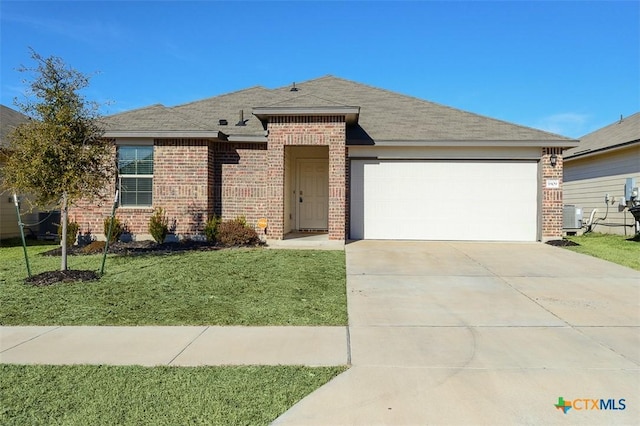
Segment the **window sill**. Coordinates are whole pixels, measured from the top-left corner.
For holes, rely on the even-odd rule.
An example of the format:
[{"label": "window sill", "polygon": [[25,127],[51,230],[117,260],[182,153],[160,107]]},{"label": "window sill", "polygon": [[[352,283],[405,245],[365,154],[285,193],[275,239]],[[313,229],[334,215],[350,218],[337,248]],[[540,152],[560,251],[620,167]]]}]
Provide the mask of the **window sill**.
[{"label": "window sill", "polygon": [[129,212],[153,212],[154,208],[150,206],[118,206],[118,210],[125,210]]}]

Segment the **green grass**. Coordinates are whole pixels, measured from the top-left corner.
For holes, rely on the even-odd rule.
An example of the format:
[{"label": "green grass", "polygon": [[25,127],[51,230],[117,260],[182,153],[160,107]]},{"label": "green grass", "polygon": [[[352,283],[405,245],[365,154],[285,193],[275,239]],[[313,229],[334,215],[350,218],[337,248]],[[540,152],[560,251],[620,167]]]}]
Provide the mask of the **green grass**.
[{"label": "green grass", "polygon": [[[26,275],[22,247],[0,247],[0,325],[299,325],[347,325],[344,251],[239,249],[151,256],[118,257],[109,255],[104,276],[99,281],[58,284],[46,287],[35,287],[24,284]],[[28,248],[32,274],[59,269],[59,257],[45,257],[37,254],[49,250],[51,246],[33,246]],[[69,257],[69,269],[100,269],[101,255]]]},{"label": "green grass", "polygon": [[195,368],[116,366],[29,366],[0,364],[0,425],[177,425],[196,424],[219,425],[267,425],[302,398],[346,369],[346,367],[326,367],[316,368],[295,366],[259,367],[199,367]]},{"label": "green grass", "polygon": [[579,246],[568,246],[567,249],[580,253],[589,255],[612,262],[638,270],[640,270],[640,239],[610,234],[589,233],[581,236],[575,236],[565,237],[569,240],[579,244]]}]

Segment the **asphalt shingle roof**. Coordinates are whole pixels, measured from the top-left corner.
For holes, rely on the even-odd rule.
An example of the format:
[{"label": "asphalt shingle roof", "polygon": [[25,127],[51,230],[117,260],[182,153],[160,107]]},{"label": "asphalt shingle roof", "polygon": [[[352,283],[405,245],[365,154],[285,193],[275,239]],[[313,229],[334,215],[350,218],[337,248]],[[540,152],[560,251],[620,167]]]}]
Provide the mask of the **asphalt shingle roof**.
[{"label": "asphalt shingle roof", "polygon": [[6,148],[9,144],[8,136],[11,131],[20,124],[29,120],[27,116],[15,110],[0,104],[0,148]]},{"label": "asphalt shingle roof", "polygon": [[172,108],[168,108],[162,105],[157,104],[152,106],[123,113],[111,116],[106,119],[107,127],[110,130],[115,130],[156,131],[156,130],[171,131],[205,130],[206,127],[189,117]]},{"label": "asphalt shingle roof", "polygon": [[595,151],[599,151],[634,142],[640,142],[640,112],[637,113],[590,133],[580,138],[580,146],[565,151],[565,158],[570,158]]},{"label": "asphalt shingle roof", "polygon": [[[357,127],[348,130],[349,143],[365,137],[377,141],[397,142],[433,141],[573,141],[568,138],[555,134],[494,119],[386,90],[331,76],[327,76],[296,84],[298,91],[291,91],[291,86],[274,89],[267,89],[259,86],[170,108],[158,105],[113,116],[108,118],[109,129],[115,131],[155,131],[204,130],[219,131],[228,135],[264,135],[263,124],[250,112],[257,107],[310,107],[345,106],[360,107],[359,121]],[[244,112],[245,126],[237,126],[240,110]],[[219,119],[226,119],[229,125],[223,126],[219,125]]]}]

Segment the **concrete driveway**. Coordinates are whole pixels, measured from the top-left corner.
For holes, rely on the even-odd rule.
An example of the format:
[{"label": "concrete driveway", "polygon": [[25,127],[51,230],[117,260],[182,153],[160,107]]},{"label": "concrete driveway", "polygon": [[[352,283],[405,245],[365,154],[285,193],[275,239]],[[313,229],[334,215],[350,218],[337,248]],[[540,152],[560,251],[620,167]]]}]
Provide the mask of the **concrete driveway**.
[{"label": "concrete driveway", "polygon": [[[277,420],[276,424],[358,425],[479,424],[637,424],[640,417],[640,272],[541,243],[484,243],[360,241],[346,245],[351,369],[300,402]],[[554,406],[560,397],[574,405],[565,413]]]}]

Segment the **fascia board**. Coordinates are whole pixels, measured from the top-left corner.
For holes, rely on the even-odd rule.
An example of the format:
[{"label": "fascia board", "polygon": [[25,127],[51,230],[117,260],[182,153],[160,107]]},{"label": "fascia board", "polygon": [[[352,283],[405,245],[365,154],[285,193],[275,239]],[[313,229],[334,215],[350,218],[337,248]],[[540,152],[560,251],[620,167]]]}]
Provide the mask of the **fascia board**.
[{"label": "fascia board", "polygon": [[[436,147],[442,146],[447,147],[476,147],[480,146],[489,147],[554,147],[569,148],[578,146],[579,140],[550,140],[546,141],[534,140],[445,140],[414,140],[410,141],[400,140],[375,140],[372,146],[395,146],[399,147],[403,146],[414,147],[424,146],[427,147],[431,146]],[[347,146],[351,145],[358,146],[358,141],[347,141]]]},{"label": "fascia board", "polygon": [[262,135],[228,135],[226,138],[227,141],[232,142],[240,142],[257,143],[268,142],[267,136]]},{"label": "fascia board", "polygon": [[304,116],[318,116],[341,115],[345,115],[347,123],[357,123],[360,110],[360,107],[350,106],[326,106],[324,107],[254,107],[252,113],[261,120],[264,120],[272,116],[295,116],[299,115]]},{"label": "fascia board", "polygon": [[314,115],[318,114],[323,115],[330,115],[338,113],[343,114],[358,114],[360,110],[360,107],[346,106],[325,106],[321,107],[257,107],[253,108],[253,114],[272,115],[270,116],[279,115],[289,115],[293,114]]},{"label": "fascia board", "polygon": [[627,148],[635,144],[640,143],[640,140],[633,141],[617,145],[606,147],[601,148],[593,150],[589,150],[582,152],[578,152],[574,154],[567,156],[563,157],[563,161],[570,161],[576,159],[580,159],[604,153],[608,153],[613,152]]},{"label": "fascia board", "polygon": [[224,138],[223,134],[218,131],[208,131],[202,130],[204,131],[107,131],[104,133],[104,137],[111,138],[202,138],[213,139]]}]

